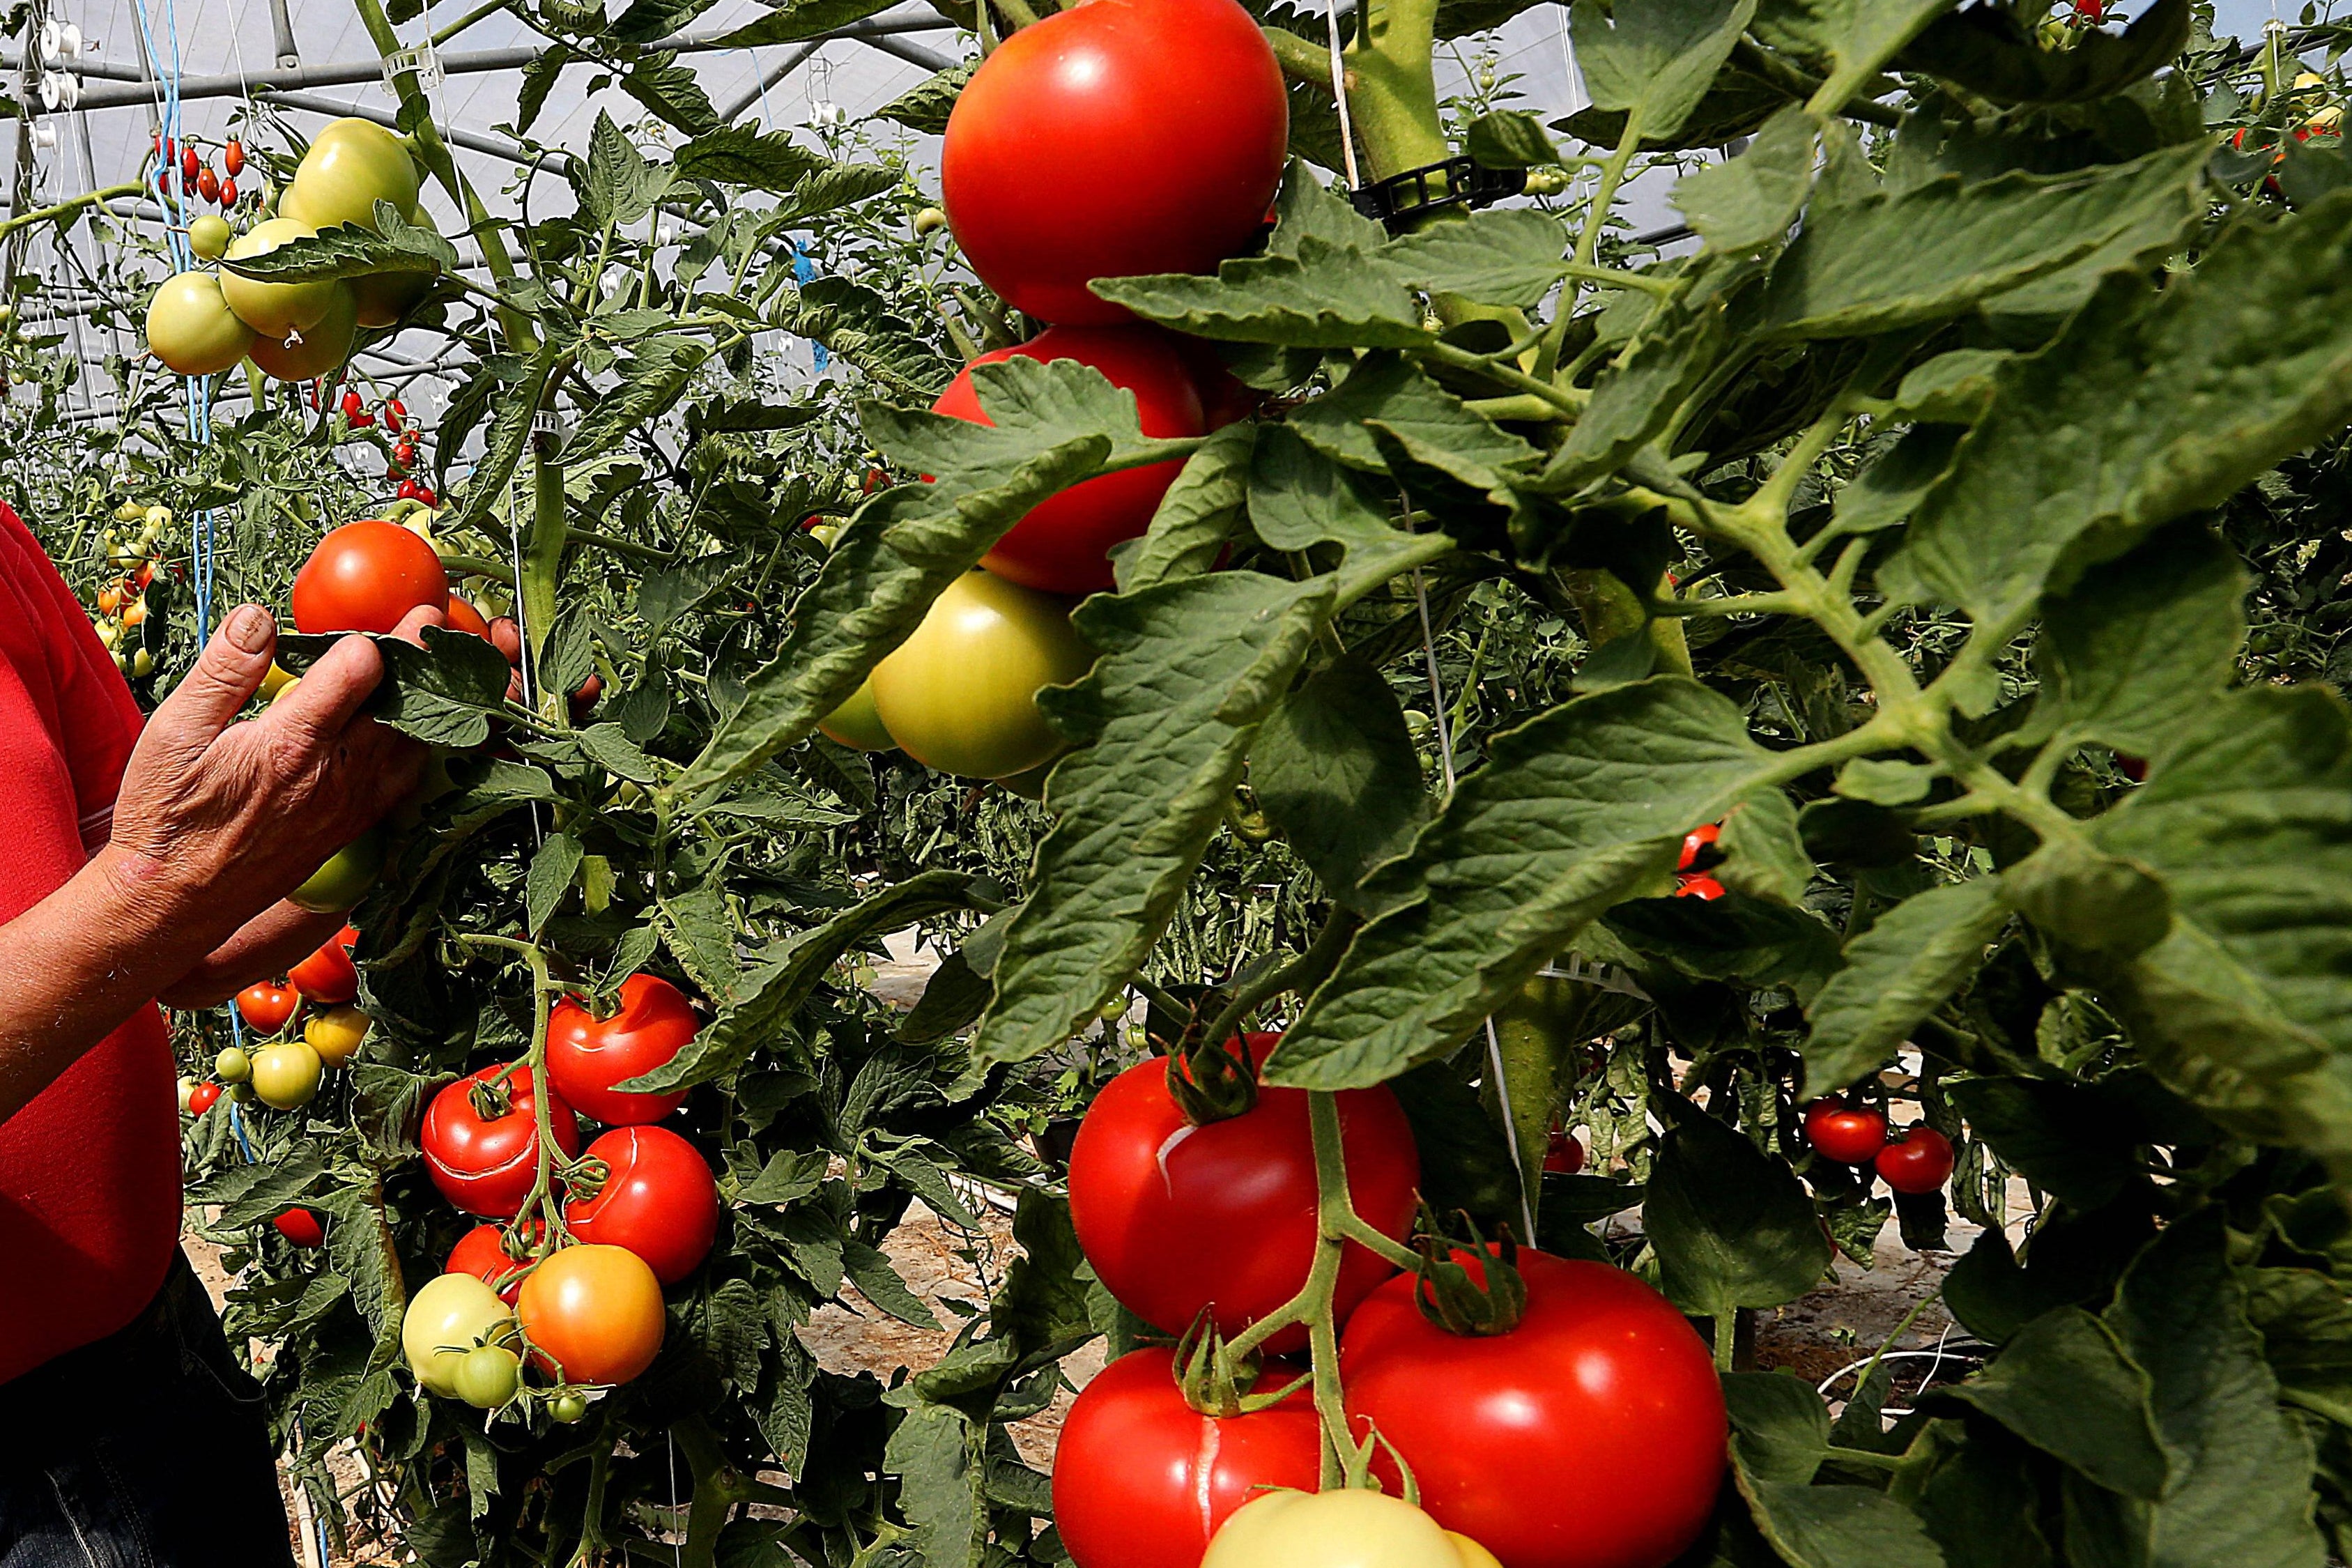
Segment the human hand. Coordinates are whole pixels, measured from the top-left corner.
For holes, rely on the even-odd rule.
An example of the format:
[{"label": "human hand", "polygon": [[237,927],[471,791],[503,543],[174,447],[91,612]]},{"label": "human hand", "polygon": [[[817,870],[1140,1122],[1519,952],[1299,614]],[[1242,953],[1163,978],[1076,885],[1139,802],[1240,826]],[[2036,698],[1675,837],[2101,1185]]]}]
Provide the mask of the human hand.
[{"label": "human hand", "polygon": [[[143,893],[178,904],[190,925],[183,933],[208,951],[288,895],[331,855],[373,826],[415,788],[426,754],[424,746],[359,712],[383,677],[382,657],[364,637],[345,637],[318,661],[298,688],[250,721],[236,715],[258,689],[275,652],[276,626],[267,609],[246,605],[231,614],[187,677],[151,717],[125,770],[108,850]],[[427,608],[411,612],[397,635],[417,641],[423,626],[443,624],[443,612]]]}]

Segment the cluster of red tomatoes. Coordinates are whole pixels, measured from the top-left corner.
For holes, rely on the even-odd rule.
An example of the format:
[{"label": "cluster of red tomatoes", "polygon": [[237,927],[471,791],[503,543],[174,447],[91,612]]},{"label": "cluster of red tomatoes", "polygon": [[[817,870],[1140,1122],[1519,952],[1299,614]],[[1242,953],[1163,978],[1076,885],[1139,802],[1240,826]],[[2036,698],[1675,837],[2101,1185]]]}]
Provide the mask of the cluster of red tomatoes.
[{"label": "cluster of red tomatoes", "polygon": [[[1502,1269],[1524,1289],[1524,1304],[1470,1335],[1441,1323],[1428,1274],[1402,1274],[1375,1251],[1349,1241],[1328,1279],[1349,1443],[1372,1443],[1374,1475],[1395,1495],[1411,1469],[1421,1508],[1318,1490],[1328,1435],[1293,1356],[1308,1345],[1307,1326],[1297,1322],[1265,1338],[1255,1407],[1197,1408],[1170,1348],[1141,1348],[1115,1362],[1083,1391],[1065,1424],[1053,1481],[1057,1531],[1077,1568],[1315,1568],[1376,1559],[1345,1555],[1363,1529],[1423,1548],[1375,1560],[1404,1568],[1662,1568],[1690,1544],[1713,1510],[1725,1462],[1726,1407],[1708,1351],[1685,1320],[1635,1276],[1605,1265],[1504,1247],[1483,1253],[1428,1244],[1499,1301]],[[1190,1088],[1202,1074],[1154,1058],[1114,1079],[1087,1111],[1070,1156],[1069,1194],[1076,1231],[1097,1279],[1134,1315],[1171,1338],[1204,1326],[1228,1341],[1277,1313],[1307,1287],[1323,1242],[1310,1101],[1306,1091],[1255,1084],[1237,1113],[1212,1116]],[[1340,1151],[1354,1213],[1381,1234],[1401,1241],[1412,1228],[1421,1170],[1411,1128],[1392,1092],[1377,1087],[1336,1096]],[[1248,1082],[1280,1037],[1258,1033],[1231,1043],[1223,1079]]]},{"label": "cluster of red tomatoes", "polygon": [[[527,1062],[492,1064],[442,1089],[427,1108],[419,1139],[429,1176],[453,1206],[481,1220],[449,1253],[446,1271],[416,1296],[403,1328],[411,1366],[423,1387],[489,1408],[507,1404],[520,1386],[521,1345],[555,1390],[544,1395],[562,1420],[577,1388],[628,1383],[653,1363],[666,1325],[662,1291],[699,1267],[715,1241],[720,1200],[705,1157],[687,1138],[659,1123],[685,1101],[684,1091],[648,1095],[614,1087],[667,1063],[696,1036],[700,1021],[684,994],[667,980],[640,973],[622,984],[615,1010],[601,1017],[578,997],[559,1001],[548,1016],[544,1087]],[[560,1233],[551,1237],[542,1200],[560,1201]],[[583,1115],[608,1128],[583,1147]]]},{"label": "cluster of red tomatoes", "polygon": [[184,199],[190,197],[226,211],[236,207],[241,195],[236,182],[247,167],[247,156],[241,142],[232,139],[221,150],[219,170],[215,170],[193,142],[183,142],[158,134],[153,140],[153,148],[161,168],[177,167],[180,173],[180,189]]},{"label": "cluster of red tomatoes", "polygon": [[[352,278],[268,282],[228,270],[191,269],[164,280],[150,303],[146,324],[151,352],[173,373],[191,377],[224,374],[249,358],[262,372],[283,382],[312,382],[346,363],[362,330],[394,327],[424,298],[433,280],[425,272],[391,272]],[[196,217],[187,226],[191,249],[203,261],[256,259],[296,241],[343,225],[375,229],[378,202],[389,202],[412,222],[422,222],[419,171],[398,135],[369,121],[351,118],[330,121],[306,152],[275,212],[238,235],[218,213]],[[178,156],[181,174],[197,193],[209,174],[194,149],[158,142],[159,156]],[[243,166],[242,149],[231,142],[238,168]],[[233,179],[217,194],[233,195]]]},{"label": "cluster of red tomatoes", "polygon": [[1901,1135],[1891,1140],[1888,1120],[1881,1110],[1832,1097],[1815,1101],[1805,1110],[1804,1128],[1808,1142],[1825,1158],[1845,1165],[1871,1168],[1898,1194],[1916,1195],[1938,1191],[1953,1173],[1957,1160],[1952,1143],[1942,1132],[1920,1123],[1901,1130]]},{"label": "cluster of red tomatoes", "polygon": [[[1233,0],[1130,0],[1117,5],[1073,7],[1019,31],[992,53],[962,91],[945,132],[941,175],[946,218],[974,272],[1005,301],[1047,328],[1028,342],[981,356],[974,366],[1019,358],[1084,363],[1135,398],[1143,435],[1159,439],[1197,437],[1247,412],[1253,398],[1205,346],[1139,322],[1087,289],[1093,279],[1210,270],[1258,237],[1281,176],[1287,147],[1287,100],[1278,64],[1253,18]],[[934,769],[1027,787],[1062,747],[1034,702],[1040,687],[1076,679],[1091,658],[1066,621],[1072,599],[1113,587],[1110,548],[1142,534],[1181,464],[1170,462],[1097,477],[1047,499],[1013,525],[971,574],[948,588],[918,630],[823,727],[835,741],[868,751],[898,748]],[[939,415],[991,425],[967,368],[933,405]]]}]

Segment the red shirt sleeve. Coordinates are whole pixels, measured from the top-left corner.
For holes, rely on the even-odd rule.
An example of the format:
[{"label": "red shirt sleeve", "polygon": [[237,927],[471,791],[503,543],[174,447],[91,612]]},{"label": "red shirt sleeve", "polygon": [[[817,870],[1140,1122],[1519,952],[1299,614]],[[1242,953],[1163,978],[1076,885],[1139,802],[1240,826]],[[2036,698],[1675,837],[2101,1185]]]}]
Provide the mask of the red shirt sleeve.
[{"label": "red shirt sleeve", "polygon": [[[26,678],[29,694],[42,706],[72,776],[84,848],[92,853],[106,841],[125,764],[143,724],[143,716],[80,605],[25,524],[4,501],[0,504],[0,594],[14,598],[20,612],[0,634],[0,657],[6,657]],[[44,669],[47,676],[46,694],[34,674]]]}]

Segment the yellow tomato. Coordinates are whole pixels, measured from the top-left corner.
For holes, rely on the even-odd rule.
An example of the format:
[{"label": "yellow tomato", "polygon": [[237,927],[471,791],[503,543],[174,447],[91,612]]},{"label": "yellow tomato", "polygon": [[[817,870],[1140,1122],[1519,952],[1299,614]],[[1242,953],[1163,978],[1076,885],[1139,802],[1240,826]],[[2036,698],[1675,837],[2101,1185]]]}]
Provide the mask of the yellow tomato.
[{"label": "yellow tomato", "polygon": [[278,1110],[293,1110],[306,1104],[317,1094],[323,1069],[320,1055],[303,1041],[286,1041],[265,1047],[252,1060],[252,1080],[256,1093],[267,1104]]},{"label": "yellow tomato", "polygon": [[367,1015],[355,1005],[345,1005],[312,1016],[305,1024],[304,1039],[327,1067],[341,1067],[357,1053],[371,1026]]}]

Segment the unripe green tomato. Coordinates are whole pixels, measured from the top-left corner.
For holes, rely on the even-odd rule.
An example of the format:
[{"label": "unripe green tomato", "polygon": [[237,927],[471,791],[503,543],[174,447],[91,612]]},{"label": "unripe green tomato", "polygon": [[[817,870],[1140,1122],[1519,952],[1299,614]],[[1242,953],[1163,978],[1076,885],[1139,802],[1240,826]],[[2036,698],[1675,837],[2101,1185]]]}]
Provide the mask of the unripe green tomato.
[{"label": "unripe green tomato", "polygon": [[1367,1490],[1339,1490],[1316,1493],[1270,1490],[1234,1511],[1211,1541],[1201,1568],[1465,1568],[1475,1561],[1424,1511],[1402,1500]]},{"label": "unripe green tomato", "polygon": [[871,676],[850,697],[818,723],[818,729],[839,744],[862,752],[877,752],[895,749],[896,744],[876,709]]},{"label": "unripe green tomato", "polygon": [[573,1425],[584,1419],[588,1413],[588,1402],[584,1396],[575,1393],[564,1393],[554,1395],[548,1402],[548,1413],[554,1422],[564,1425]]},{"label": "unripe green tomato", "polygon": [[947,216],[942,209],[937,206],[927,206],[917,213],[913,222],[913,229],[917,236],[927,236],[947,226],[948,221]]},{"label": "unripe green tomato", "polygon": [[129,674],[135,679],[145,679],[152,674],[154,666],[152,652],[142,646],[131,655]]},{"label": "unripe green tomato", "polygon": [[510,1322],[510,1310],[486,1281],[471,1274],[446,1273],[431,1279],[411,1298],[401,1325],[403,1352],[410,1369],[425,1390],[445,1395],[455,1394],[453,1379],[466,1354]]},{"label": "unripe green tomato", "polygon": [[189,226],[189,241],[191,249],[195,256],[204,260],[217,260],[224,255],[234,237],[230,226],[225,218],[217,215],[205,215],[194,219]]},{"label": "unripe green tomato", "polygon": [[177,1081],[179,1110],[184,1115],[190,1111],[192,1099],[198,1080],[186,1075],[181,1075]]},{"label": "unripe green tomato", "polygon": [[[333,279],[289,282],[263,282],[224,269],[218,285],[231,310],[260,338],[282,344],[291,334],[305,334],[325,319],[349,291]],[[228,261],[264,256],[292,241],[315,236],[315,227],[282,217],[267,220],[236,238],[225,254]]]},{"label": "unripe green tomato", "polygon": [[313,381],[331,374],[348,361],[357,335],[357,297],[348,282],[334,280],[329,310],[320,320],[299,331],[299,338],[281,341],[265,334],[257,334],[248,352],[255,365],[277,380],[297,383]]},{"label": "unripe green tomato", "polygon": [[414,212],[421,185],[417,165],[398,135],[378,124],[354,117],[333,120],[313,140],[278,205],[281,216],[321,229],[352,223],[372,231],[376,229],[375,203],[387,200],[404,215]]},{"label": "unripe green tomato", "polygon": [[338,913],[350,910],[362,900],[380,877],[387,852],[384,834],[380,826],[368,831],[329,859],[289,897],[299,907],[319,913]]},{"label": "unripe green tomato", "polygon": [[202,376],[226,373],[243,360],[256,341],[252,330],[231,309],[222,279],[207,273],[185,272],[165,280],[151,301],[145,321],[149,347],[158,360],[177,375]]},{"label": "unripe green tomato", "polygon": [[112,660],[119,672],[127,678],[131,672],[131,657],[125,652],[118,649],[111,654]]},{"label": "unripe green tomato", "polygon": [[121,635],[120,627],[115,623],[107,622],[96,624],[96,632],[101,647],[110,651],[117,647]]},{"label": "unripe green tomato", "polygon": [[241,1047],[230,1047],[217,1054],[214,1066],[215,1077],[225,1084],[236,1085],[247,1082],[252,1075],[251,1059],[247,1052]]},{"label": "unripe green tomato", "polygon": [[253,1088],[263,1102],[277,1110],[294,1110],[308,1103],[316,1096],[323,1072],[323,1063],[318,1052],[305,1041],[294,1040],[268,1046],[255,1056],[252,1062]]},{"label": "unripe green tomato", "polygon": [[1087,673],[1093,654],[1068,622],[1068,602],[975,570],[950,584],[934,603],[916,632],[873,671],[871,681],[877,716],[901,750],[933,769],[971,777],[996,779],[1026,773],[1051,760],[1066,746],[1036,706],[1035,695],[1045,686],[1066,684]]},{"label": "unripe green tomato", "polygon": [[476,1408],[488,1410],[502,1407],[513,1399],[520,1384],[520,1362],[514,1352],[500,1345],[479,1345],[461,1356],[450,1380],[453,1394]]}]

